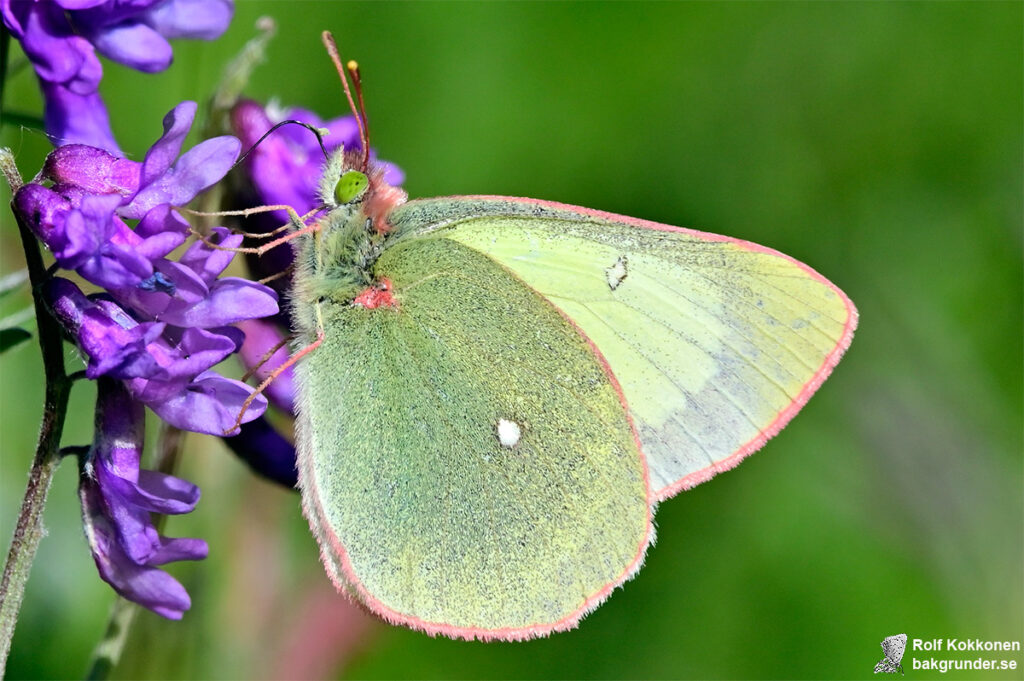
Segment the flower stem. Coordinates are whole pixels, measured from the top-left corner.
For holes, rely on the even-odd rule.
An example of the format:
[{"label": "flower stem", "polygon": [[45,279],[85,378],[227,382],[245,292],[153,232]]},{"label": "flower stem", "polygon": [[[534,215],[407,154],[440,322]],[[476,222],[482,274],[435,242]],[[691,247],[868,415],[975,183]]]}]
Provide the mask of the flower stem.
[{"label": "flower stem", "polygon": [[111,611],[103,637],[96,646],[92,654],[88,670],[84,678],[88,681],[100,681],[109,678],[111,672],[118,664],[132,624],[140,608],[136,604],[121,597],[117,597],[112,607]]},{"label": "flower stem", "polygon": [[[0,676],[3,676],[26,584],[37,549],[44,532],[42,521],[43,511],[53,474],[60,461],[60,443],[72,383],[66,374],[60,328],[47,309],[39,291],[47,276],[37,241],[20,217],[15,213],[19,229],[33,291],[36,319],[46,381],[44,413],[28,483],[0,583]],[[0,169],[7,179],[13,194],[21,187],[21,180],[9,150],[0,148]]]}]

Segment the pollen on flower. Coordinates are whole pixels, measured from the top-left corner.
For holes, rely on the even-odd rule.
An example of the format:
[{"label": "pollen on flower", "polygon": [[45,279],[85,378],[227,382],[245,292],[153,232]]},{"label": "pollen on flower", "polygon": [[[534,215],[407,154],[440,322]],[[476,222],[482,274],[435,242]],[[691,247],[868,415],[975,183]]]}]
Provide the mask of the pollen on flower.
[{"label": "pollen on flower", "polygon": [[358,306],[368,309],[373,309],[381,307],[392,307],[397,308],[398,304],[392,293],[393,287],[391,281],[385,278],[373,286],[369,287],[363,291],[353,299],[352,304]]}]

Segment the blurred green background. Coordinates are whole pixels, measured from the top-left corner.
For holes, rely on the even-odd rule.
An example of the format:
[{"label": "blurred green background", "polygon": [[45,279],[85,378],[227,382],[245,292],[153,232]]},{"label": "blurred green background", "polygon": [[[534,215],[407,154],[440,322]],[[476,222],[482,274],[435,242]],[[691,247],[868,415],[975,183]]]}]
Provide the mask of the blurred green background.
[{"label": "blurred green background", "polygon": [[[661,505],[657,540],[642,571],[574,631],[527,643],[487,644],[436,639],[379,623],[332,592],[299,509],[299,495],[258,481],[215,439],[190,435],[181,471],[204,490],[197,512],[168,522],[168,534],[205,537],[212,548],[208,561],[170,567],[192,593],[194,607],[179,624],[143,612],[134,627],[119,678],[861,678],[871,676],[882,637],[1016,639],[1024,637],[1022,466],[1022,3],[1014,2],[777,3],[424,3],[241,2],[228,35],[214,43],[175,42],[176,63],[164,74],[144,75],[107,62],[102,87],[121,146],[137,159],[159,134],[161,116],[180,99],[204,99],[261,14],[274,16],[280,29],[247,93],[334,116],[346,112],[339,85],[317,37],[327,27],[362,66],[374,146],[407,172],[410,196],[489,192],[552,199],[748,239],[780,250],[812,265],[845,290],[860,308],[860,326],[845,360],[792,424],[741,467]],[[47,531],[28,588],[8,670],[10,678],[80,678],[114,596],[98,577],[81,534],[72,461],[57,473],[46,515]],[[0,531],[6,551],[42,411],[42,375],[36,346],[27,344],[0,357]],[[26,177],[36,173],[49,146],[38,133],[5,125],[0,142],[14,149]],[[90,440],[92,387],[77,386],[64,444]],[[5,107],[40,112],[34,79],[27,70],[8,84]],[[0,214],[0,275],[23,266],[11,215]],[[948,678],[1022,678],[1016,672],[950,672]],[[909,679],[939,676],[911,669],[910,648],[903,662]],[[4,315],[28,305],[24,296],[4,301]]]}]

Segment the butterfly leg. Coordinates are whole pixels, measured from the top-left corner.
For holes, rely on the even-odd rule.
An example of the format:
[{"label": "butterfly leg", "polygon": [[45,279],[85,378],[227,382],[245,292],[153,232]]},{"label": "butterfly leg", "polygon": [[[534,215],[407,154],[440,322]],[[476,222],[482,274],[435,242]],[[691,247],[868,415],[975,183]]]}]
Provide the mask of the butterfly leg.
[{"label": "butterfly leg", "polygon": [[315,208],[300,216],[294,208],[287,204],[259,206],[241,210],[206,212],[184,209],[188,214],[204,217],[240,216],[244,218],[253,215],[280,210],[287,212],[290,218],[289,222],[269,232],[248,232],[240,230],[234,230],[235,234],[240,234],[247,238],[262,239],[270,237],[292,228],[300,228],[306,224],[306,220],[318,213],[322,208]]},{"label": "butterfly leg", "polygon": [[243,402],[236,420],[232,426],[224,431],[224,435],[230,434],[240,426],[245,413],[254,400],[280,375],[303,357],[311,352],[321,345],[325,336],[322,326],[318,329],[316,338],[313,342],[294,353],[284,362],[276,368],[260,383],[249,397]]},{"label": "butterfly leg", "polygon": [[254,375],[283,347],[295,337],[290,335],[284,337],[265,352],[261,358],[242,376],[241,381],[245,382]]},{"label": "butterfly leg", "polygon": [[304,221],[316,213],[321,209],[315,209],[301,216],[292,207],[283,204],[257,207],[238,211],[207,212],[189,211],[193,214],[201,216],[249,215],[276,210],[285,210],[292,220],[287,224],[267,234],[266,238],[291,227],[296,228],[286,235],[273,240],[258,247],[225,247],[212,242],[204,235],[194,230],[193,233],[206,245],[215,250],[223,250],[238,253],[254,254],[260,256],[276,247],[300,236],[318,232],[321,228],[319,221],[308,224]]}]

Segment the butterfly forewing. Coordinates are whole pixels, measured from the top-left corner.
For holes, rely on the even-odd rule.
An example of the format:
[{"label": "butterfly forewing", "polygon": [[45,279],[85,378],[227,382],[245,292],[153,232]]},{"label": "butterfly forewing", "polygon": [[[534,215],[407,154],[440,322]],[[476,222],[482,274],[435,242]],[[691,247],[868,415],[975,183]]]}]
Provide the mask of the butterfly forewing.
[{"label": "butterfly forewing", "polygon": [[401,239],[429,235],[465,245],[494,259],[563,311],[600,350],[621,385],[650,467],[652,489],[658,498],[668,497],[738,463],[783,427],[824,380],[849,343],[857,317],[851,302],[839,289],[806,266],[776,252],[745,242],[560,204],[499,197],[456,197],[412,201],[393,212],[392,221]]},{"label": "butterfly forewing", "polygon": [[647,469],[614,377],[585,337],[548,302],[492,259],[454,241],[429,237],[406,240],[385,251],[375,265],[374,276],[391,283],[395,304],[369,309],[355,305],[324,306],[325,342],[298,366],[300,475],[307,515],[321,542],[326,565],[336,581],[385,618],[433,632],[469,638],[522,638],[569,627],[638,568],[651,535]]}]

